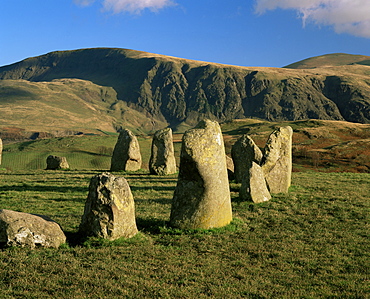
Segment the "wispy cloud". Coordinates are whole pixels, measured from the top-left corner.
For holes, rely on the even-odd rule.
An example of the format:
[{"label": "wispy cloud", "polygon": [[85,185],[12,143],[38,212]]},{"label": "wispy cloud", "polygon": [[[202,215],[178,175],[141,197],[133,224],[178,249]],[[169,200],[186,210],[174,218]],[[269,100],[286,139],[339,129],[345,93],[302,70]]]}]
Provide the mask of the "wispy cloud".
[{"label": "wispy cloud", "polygon": [[141,12],[146,9],[153,11],[157,11],[168,6],[176,5],[173,0],[73,0],[75,4],[83,6],[87,6],[97,1],[102,2],[103,10],[106,11],[111,11],[114,13],[128,12],[130,13],[137,14]]},{"label": "wispy cloud", "polygon": [[325,25],[332,26],[337,33],[348,33],[357,36],[368,38],[370,38],[370,0],[255,0],[255,10],[257,14],[262,14],[269,10],[274,10],[278,8],[283,9],[292,9],[297,11],[302,19],[304,25],[308,22],[312,22],[318,25]]}]

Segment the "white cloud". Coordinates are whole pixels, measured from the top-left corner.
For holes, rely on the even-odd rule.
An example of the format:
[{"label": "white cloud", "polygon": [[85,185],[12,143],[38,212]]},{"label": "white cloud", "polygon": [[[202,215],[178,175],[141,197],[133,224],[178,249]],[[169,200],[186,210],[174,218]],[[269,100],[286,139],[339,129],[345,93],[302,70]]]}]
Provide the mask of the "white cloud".
[{"label": "white cloud", "polygon": [[73,0],[74,3],[81,6],[88,6],[92,4],[92,3],[96,1],[94,0]]},{"label": "white cloud", "polygon": [[255,10],[257,14],[262,14],[269,10],[273,10],[278,8],[283,9],[292,9],[298,11],[302,20],[304,25],[308,22],[312,22],[318,25],[325,25],[332,26],[337,33],[348,33],[357,36],[370,38],[370,0],[255,0]]},{"label": "white cloud", "polygon": [[103,3],[104,9],[108,11],[112,11],[115,13],[126,11],[132,13],[139,13],[145,9],[149,9],[153,11],[156,11],[160,9],[174,4],[171,0],[104,0]]},{"label": "white cloud", "polygon": [[[127,12],[137,14],[146,9],[153,11],[157,11],[163,8],[168,6],[175,5],[175,2],[172,0],[101,0],[103,7],[103,11],[111,11],[114,13]],[[75,4],[82,6],[88,6],[95,2],[95,0],[73,0]]]}]

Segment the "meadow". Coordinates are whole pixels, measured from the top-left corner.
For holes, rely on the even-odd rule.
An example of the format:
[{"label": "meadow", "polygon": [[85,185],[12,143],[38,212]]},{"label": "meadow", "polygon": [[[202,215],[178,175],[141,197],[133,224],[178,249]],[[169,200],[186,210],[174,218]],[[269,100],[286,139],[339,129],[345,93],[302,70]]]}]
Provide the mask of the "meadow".
[{"label": "meadow", "polygon": [[[116,136],[107,136],[105,142],[97,142],[94,135],[85,139],[51,139],[6,145],[3,155],[3,167],[0,171],[0,208],[46,215],[58,222],[66,233],[68,242],[59,249],[0,248],[0,298],[368,298],[370,294],[369,279],[369,210],[370,173],[327,173],[308,170],[293,173],[292,184],[288,194],[277,194],[268,202],[257,204],[240,200],[238,194],[239,184],[230,182],[233,212],[233,222],[226,227],[208,230],[179,230],[170,227],[168,223],[173,193],[178,175],[164,176],[150,176],[145,166],[139,172],[114,172],[128,179],[135,201],[136,217],[139,233],[131,239],[121,239],[111,242],[97,238],[81,239],[77,233],[87,195],[90,178],[94,175],[109,170],[110,151],[116,140]],[[61,171],[47,171],[43,169],[46,165],[26,167],[20,156],[36,156],[54,154],[57,147],[61,153],[68,153],[67,149],[76,148],[68,159],[72,169]],[[150,138],[141,135],[140,140],[145,164],[148,160]],[[179,151],[179,142],[175,142],[176,153]],[[82,148],[77,142],[86,142]]]}]

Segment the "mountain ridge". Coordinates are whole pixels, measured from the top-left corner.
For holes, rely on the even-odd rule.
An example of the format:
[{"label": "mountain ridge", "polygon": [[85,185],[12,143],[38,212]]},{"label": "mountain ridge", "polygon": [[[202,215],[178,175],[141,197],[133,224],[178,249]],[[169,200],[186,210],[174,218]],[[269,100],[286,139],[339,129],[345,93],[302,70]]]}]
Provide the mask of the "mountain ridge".
[{"label": "mountain ridge", "polygon": [[[67,79],[85,80],[101,88],[111,88],[116,94],[116,98],[111,100],[110,105],[103,105],[105,114],[112,115],[112,107],[123,106],[114,112],[114,119],[110,120],[114,129],[126,124],[121,117],[129,110],[141,116],[134,116],[134,122],[141,126],[140,122],[148,118],[151,125],[146,125],[144,130],[154,129],[168,125],[174,127],[185,125],[191,126],[206,117],[222,122],[240,118],[259,118],[273,121],[278,120],[320,119],[339,120],[363,123],[370,123],[370,70],[369,66],[356,63],[312,68],[286,68],[244,67],[197,61],[126,49],[110,48],[94,48],[65,51],[58,51],[31,58],[0,68],[0,82],[23,80],[36,83]],[[126,117],[126,123],[131,122]]]}]

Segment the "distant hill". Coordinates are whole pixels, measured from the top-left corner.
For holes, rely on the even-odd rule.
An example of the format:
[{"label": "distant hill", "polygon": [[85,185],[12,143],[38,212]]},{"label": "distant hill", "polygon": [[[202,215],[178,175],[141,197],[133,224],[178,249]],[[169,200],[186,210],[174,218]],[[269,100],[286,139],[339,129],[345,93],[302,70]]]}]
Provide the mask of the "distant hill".
[{"label": "distant hill", "polygon": [[300,69],[309,69],[327,67],[343,66],[348,65],[352,65],[357,64],[370,66],[370,56],[358,55],[354,55],[342,53],[336,53],[332,54],[328,54],[320,56],[310,58],[285,66],[285,68]]},{"label": "distant hill", "polygon": [[102,130],[113,131],[122,126],[130,126],[138,131],[149,132],[168,125],[176,129],[184,129],[195,124],[204,117],[215,119],[221,122],[242,118],[258,118],[273,121],[312,119],[341,120],[362,123],[370,123],[370,67],[365,63],[369,57],[343,54],[334,54],[304,62],[294,64],[287,68],[273,68],[241,67],[189,60],[125,49],[95,48],[69,51],[57,51],[40,56],[26,59],[20,62],[0,68],[0,109],[2,116],[1,125],[26,127],[31,130],[32,126],[56,130],[61,127],[88,130]]}]

